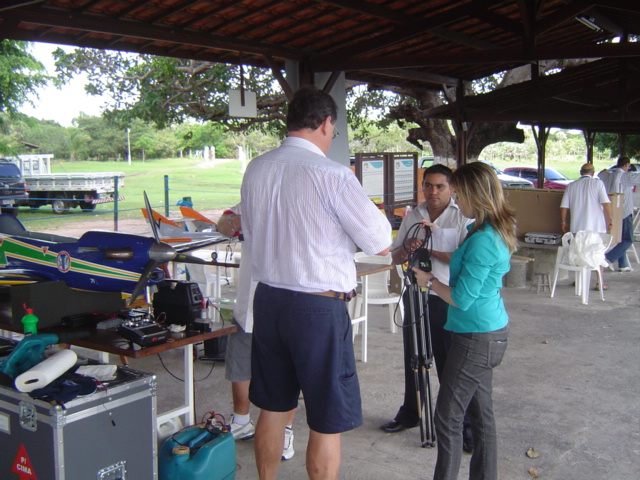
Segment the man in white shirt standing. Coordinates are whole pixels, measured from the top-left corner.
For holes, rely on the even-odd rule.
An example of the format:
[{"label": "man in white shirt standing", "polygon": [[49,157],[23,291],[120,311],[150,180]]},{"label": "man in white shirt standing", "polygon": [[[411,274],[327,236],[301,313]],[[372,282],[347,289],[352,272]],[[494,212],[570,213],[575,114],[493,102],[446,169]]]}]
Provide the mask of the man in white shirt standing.
[{"label": "man in white shirt standing", "polygon": [[[581,168],[580,173],[581,177],[568,185],[561,200],[560,213],[563,232],[589,231],[606,233],[611,230],[613,223],[613,217],[611,203],[603,183],[600,179],[594,176],[594,165],[586,162]],[[570,213],[570,227],[567,221],[567,213]]]},{"label": "man in white shirt standing", "polygon": [[610,171],[607,170],[600,172],[599,177],[603,182],[608,193],[620,193],[624,195],[623,213],[621,241],[610,250],[605,256],[608,262],[612,264],[617,261],[620,272],[627,272],[632,270],[628,262],[627,250],[632,244],[634,240],[632,221],[633,213],[633,187],[640,184],[640,173],[636,172],[629,172],[630,161],[629,157],[621,156],[618,160],[615,168]]},{"label": "man in white shirt standing", "polygon": [[[581,177],[568,185],[561,200],[560,213],[563,232],[591,231],[605,233],[610,232],[613,226],[613,213],[610,200],[607,194],[604,184],[598,177],[594,177],[594,165],[586,162],[581,168],[580,173]],[[570,228],[567,222],[567,213],[570,213]],[[608,289],[608,285],[603,284],[602,289]]]},{"label": "man in white shirt standing", "polygon": [[298,90],[289,105],[287,115],[288,136],[279,148],[253,159],[248,166],[241,187],[243,234],[252,254],[252,278],[259,282],[255,292],[250,399],[261,411],[256,427],[255,445],[257,467],[260,480],[275,479],[280,460],[286,422],[302,391],[310,430],[307,448],[307,471],[310,479],[337,479],[340,465],[340,433],[362,425],[361,400],[353,350],[351,323],[345,301],[351,298],[356,282],[354,255],[358,247],[368,255],[388,253],[392,230],[388,221],[369,199],[349,168],[332,161],[326,157],[336,132],[337,106],[329,95],[308,85]]}]

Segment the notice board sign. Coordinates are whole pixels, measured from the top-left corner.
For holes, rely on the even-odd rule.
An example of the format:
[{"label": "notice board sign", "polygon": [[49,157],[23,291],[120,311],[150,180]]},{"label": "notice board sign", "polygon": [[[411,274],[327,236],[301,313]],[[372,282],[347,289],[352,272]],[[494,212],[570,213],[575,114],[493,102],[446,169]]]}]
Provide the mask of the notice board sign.
[{"label": "notice board sign", "polygon": [[382,152],[380,153],[359,153],[354,156],[356,175],[368,196],[378,205],[382,205],[388,218],[393,226],[395,218],[395,210],[409,206],[414,207],[417,202],[417,189],[416,185],[417,173],[417,153],[405,152]]},{"label": "notice board sign", "polygon": [[417,192],[416,188],[417,166],[417,154],[413,153],[392,153],[388,162],[389,178],[391,179],[389,193],[389,203],[395,208],[399,206],[415,205]]},{"label": "notice board sign", "polygon": [[388,160],[384,154],[368,154],[360,153],[355,155],[355,167],[356,175],[362,185],[368,197],[375,203],[379,205],[385,205],[385,193],[387,189],[387,164]]}]

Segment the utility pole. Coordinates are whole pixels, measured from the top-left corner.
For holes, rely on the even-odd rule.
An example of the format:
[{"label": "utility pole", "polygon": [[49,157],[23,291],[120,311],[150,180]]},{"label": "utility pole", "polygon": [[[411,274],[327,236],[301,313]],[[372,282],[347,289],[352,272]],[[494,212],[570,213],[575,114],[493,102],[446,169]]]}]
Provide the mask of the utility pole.
[{"label": "utility pole", "polygon": [[131,165],[131,157],[130,138],[130,128],[128,128],[126,129],[127,133],[127,157],[128,165]]}]

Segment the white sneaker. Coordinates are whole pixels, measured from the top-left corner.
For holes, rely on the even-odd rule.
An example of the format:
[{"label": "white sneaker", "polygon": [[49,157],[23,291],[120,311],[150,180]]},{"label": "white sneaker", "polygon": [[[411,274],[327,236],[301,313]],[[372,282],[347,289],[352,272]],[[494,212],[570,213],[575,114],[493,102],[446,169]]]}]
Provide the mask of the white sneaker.
[{"label": "white sneaker", "polygon": [[294,434],[291,428],[285,426],[285,430],[284,445],[282,455],[282,460],[290,460],[294,455],[294,450],[293,446]]},{"label": "white sneaker", "polygon": [[626,267],[619,268],[619,270],[618,271],[622,273],[626,272],[630,272],[634,270],[629,266],[628,266]]},{"label": "white sneaker", "polygon": [[234,416],[232,413],[231,417],[230,430],[232,434],[236,440],[244,440],[249,439],[254,437],[255,433],[255,427],[252,421],[244,425],[234,422]]}]

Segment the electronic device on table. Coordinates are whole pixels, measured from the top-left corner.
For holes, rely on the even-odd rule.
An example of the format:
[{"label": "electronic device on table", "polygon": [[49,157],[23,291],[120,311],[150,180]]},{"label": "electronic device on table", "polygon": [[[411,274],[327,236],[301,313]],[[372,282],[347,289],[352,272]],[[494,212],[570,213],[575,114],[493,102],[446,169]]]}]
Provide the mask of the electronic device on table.
[{"label": "electronic device on table", "polygon": [[166,342],[168,335],[168,330],[154,321],[148,312],[144,310],[131,309],[120,314],[125,320],[118,326],[117,331],[120,335],[142,347],[146,347]]},{"label": "electronic device on table", "polygon": [[562,242],[562,238],[563,234],[561,233],[532,232],[527,232],[524,239],[525,243],[545,245],[560,245]]}]

